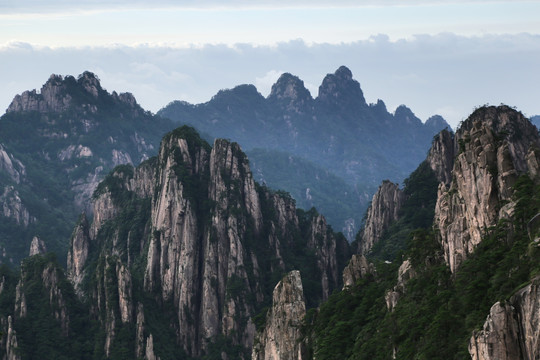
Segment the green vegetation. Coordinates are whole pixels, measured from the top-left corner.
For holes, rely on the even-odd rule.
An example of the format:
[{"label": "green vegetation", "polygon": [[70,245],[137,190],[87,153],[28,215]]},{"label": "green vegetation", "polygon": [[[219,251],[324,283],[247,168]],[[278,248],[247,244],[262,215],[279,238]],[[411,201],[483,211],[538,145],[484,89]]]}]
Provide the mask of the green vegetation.
[{"label": "green vegetation", "polygon": [[60,261],[64,262],[70,236],[78,215],[89,204],[78,204],[82,189],[94,176],[107,173],[114,166],[113,151],[120,160],[127,154],[136,165],[146,156],[155,154],[162,136],[174,126],[170,121],[159,118],[108,93],[98,86],[98,96],[94,97],[84,87],[85,78],[93,74],[83,74],[78,79],[68,76],[58,81],[59,96],[65,95],[71,97],[71,105],[61,112],[10,112],[3,115],[0,122],[0,142],[7,152],[24,165],[25,170],[18,183],[9,178],[5,172],[0,173],[0,195],[7,186],[13,186],[19,195],[32,220],[29,226],[14,223],[9,219],[2,219],[0,227],[0,245],[7,253],[0,261],[18,266],[20,260],[26,256],[32,238],[37,235],[46,243],[48,250],[58,254]]},{"label": "green vegetation", "polygon": [[[432,211],[418,212],[423,216],[417,216],[412,209],[423,204],[433,204],[429,196],[419,196],[416,205],[403,207],[402,219],[385,235],[384,242],[406,241],[391,264],[378,263],[376,277],[362,280],[349,290],[335,293],[320,309],[319,313],[312,312],[306,319],[306,333],[311,340],[311,351],[320,359],[390,359],[395,349],[395,359],[470,359],[467,348],[472,331],[481,327],[494,302],[508,300],[510,296],[540,272],[538,260],[540,249],[532,244],[527,233],[527,225],[530,219],[540,211],[540,187],[524,174],[514,186],[515,214],[511,222],[505,220],[487,230],[483,240],[472,255],[460,267],[453,276],[445,264],[436,234],[423,225],[432,220]],[[384,295],[394,285],[399,264],[406,258],[410,259],[416,275],[406,283],[405,292],[392,312],[387,311]],[[407,181],[406,188],[413,190],[410,199],[416,194],[425,195],[424,190],[432,189],[430,178],[421,166]],[[383,258],[392,252],[382,251],[390,246],[383,244],[376,255]],[[404,237],[404,230],[419,227]]]},{"label": "green vegetation", "polygon": [[255,179],[260,182],[264,182],[268,186],[275,189],[283,189],[289,192],[295,200],[299,208],[308,209],[315,207],[324,214],[328,223],[340,231],[350,219],[354,220],[355,226],[351,230],[352,236],[357,232],[363,214],[367,207],[366,194],[371,194],[374,189],[368,188],[353,187],[341,178],[309,161],[282,151],[258,149],[254,149],[247,152]]},{"label": "green vegetation", "polygon": [[399,213],[399,220],[392,224],[388,230],[383,235],[381,240],[374,245],[369,255],[370,260],[379,260],[394,261],[398,256],[402,252],[406,249],[408,239],[411,239],[411,233],[417,229],[428,229],[431,225],[433,221],[435,206],[437,195],[438,182],[428,163],[423,161],[419,166],[404,182],[404,192],[407,197]]}]

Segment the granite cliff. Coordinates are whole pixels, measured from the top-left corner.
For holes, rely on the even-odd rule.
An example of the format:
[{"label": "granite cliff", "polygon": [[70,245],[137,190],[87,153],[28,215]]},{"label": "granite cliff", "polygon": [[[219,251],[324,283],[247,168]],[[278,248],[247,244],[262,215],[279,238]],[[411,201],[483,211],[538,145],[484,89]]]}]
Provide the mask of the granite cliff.
[{"label": "granite cliff", "polygon": [[[539,314],[538,271],[540,212],[540,181],[538,169],[540,146],[538,130],[519,112],[507,106],[481,107],[463,122],[455,134],[445,130],[435,136],[426,160],[405,180],[403,190],[388,182],[384,183],[374,198],[366,218],[365,228],[358,236],[359,244],[343,275],[345,285],[342,291],[334,293],[316,312],[308,312],[302,340],[309,358],[326,359],[419,358],[532,359],[538,357]],[[394,195],[399,191],[404,194],[402,202]]]},{"label": "granite cliff", "polygon": [[[158,155],[135,167],[128,165],[117,166],[97,187],[93,196],[93,219],[89,221],[86,214],[81,215],[72,234],[66,272],[61,270],[52,255],[45,253],[41,241],[35,237],[31,249],[32,256],[26,261],[18,282],[10,279],[13,295],[12,304],[3,321],[6,337],[3,350],[10,359],[17,353],[24,357],[33,352],[50,353],[52,344],[41,337],[32,342],[28,324],[41,328],[44,315],[54,339],[63,343],[66,358],[74,358],[74,349],[83,349],[88,356],[111,358],[203,358],[217,356],[221,358],[250,358],[256,334],[256,324],[266,317],[266,324],[279,323],[280,309],[293,309],[286,324],[294,320],[296,329],[288,329],[294,333],[259,338],[258,344],[266,344],[269,337],[275,342],[266,346],[268,354],[276,349],[287,358],[290,351],[298,351],[297,336],[306,307],[313,307],[329,297],[333,290],[341,288],[341,272],[348,257],[348,243],[342,235],[333,233],[322,216],[314,210],[304,211],[296,208],[294,200],[286,193],[273,191],[254,182],[247,158],[238,145],[225,140],[216,140],[211,147],[191,127],[181,127],[163,137]],[[293,271],[276,286],[283,274],[294,269],[302,270],[305,286],[301,283],[298,271]],[[276,310],[267,314],[265,308],[273,303]],[[277,335],[284,327],[272,330]]]},{"label": "granite cliff", "polygon": [[40,90],[27,91],[15,96],[0,122],[0,213],[6,225],[0,229],[0,245],[3,249],[0,262],[17,264],[25,255],[33,237],[39,235],[52,251],[63,255],[66,251],[70,233],[79,213],[84,210],[88,213],[92,212],[91,197],[98,184],[114,166],[127,163],[135,165],[156,154],[162,136],[173,128],[171,122],[156,117],[142,109],[130,93],[110,93],[102,87],[98,77],[90,72],[85,72],[76,78],[72,76],[51,75]]}]

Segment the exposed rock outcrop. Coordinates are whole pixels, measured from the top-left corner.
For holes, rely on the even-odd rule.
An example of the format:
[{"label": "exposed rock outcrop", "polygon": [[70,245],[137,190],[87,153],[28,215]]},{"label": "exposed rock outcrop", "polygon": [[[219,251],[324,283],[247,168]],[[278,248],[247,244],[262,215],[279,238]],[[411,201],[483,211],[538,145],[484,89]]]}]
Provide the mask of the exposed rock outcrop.
[{"label": "exposed rock outcrop", "polygon": [[376,275],[376,270],[373,264],[368,262],[367,258],[363,255],[353,254],[348,264],[343,271],[343,288],[354,286],[359,279],[365,278],[369,274]]},{"label": "exposed rock outcrop", "polygon": [[309,91],[304,87],[304,82],[297,77],[288,73],[284,73],[272,87],[271,92],[268,97],[268,99],[271,104],[275,104],[287,112],[304,113],[313,106],[313,99]]},{"label": "exposed rock outcrop", "polygon": [[85,214],[82,214],[76,227],[72,235],[70,247],[68,251],[67,262],[67,276],[73,284],[74,288],[78,295],[81,295],[81,286],[85,273],[84,269],[88,258],[90,244],[89,227],[88,221]]},{"label": "exposed rock outcrop", "polygon": [[[439,229],[446,261],[454,273],[463,260],[467,258],[481,241],[484,231],[497,223],[501,204],[510,200],[512,195],[512,188],[519,175],[529,171],[530,164],[538,163],[536,148],[540,149],[540,139],[537,129],[520,113],[506,106],[479,108],[462,125],[454,137],[454,146],[457,150],[452,172],[453,176],[448,189],[442,182],[439,188],[435,214],[435,226]],[[440,159],[448,158],[451,147],[446,139],[447,135],[441,134],[435,144],[441,144],[440,149],[436,149],[429,154],[438,153]],[[434,170],[441,179],[448,180],[448,174],[444,165]]]},{"label": "exposed rock outcrop", "polygon": [[0,171],[6,172],[13,181],[18,184],[23,179],[26,174],[26,169],[24,165],[17,159],[7,152],[2,144],[0,144]]},{"label": "exposed rock outcrop", "polygon": [[5,187],[2,195],[0,195],[0,199],[1,213],[4,217],[13,219],[17,224],[27,227],[30,223],[35,221],[35,218],[31,216],[28,210],[23,203],[18,191],[13,187],[13,186],[9,185]]},{"label": "exposed rock outcrop", "polygon": [[400,297],[405,293],[406,287],[406,282],[415,276],[416,274],[415,270],[412,267],[411,263],[409,259],[406,259],[400,266],[398,270],[398,277],[396,285],[392,289],[387,291],[385,295],[385,299],[387,308],[390,312],[395,308],[398,302]]},{"label": "exposed rock outcrop", "polygon": [[540,278],[536,277],[532,283],[516,293],[507,303],[496,302],[492,307],[482,330],[475,332],[470,341],[469,352],[473,360],[502,360],[525,359],[538,359],[540,355]]},{"label": "exposed rock outcrop", "polygon": [[18,344],[17,339],[16,332],[13,327],[13,321],[12,316],[8,316],[8,326],[6,344],[6,351],[5,360],[20,360],[21,358],[18,352]]},{"label": "exposed rock outcrop", "polygon": [[456,145],[454,142],[454,137],[453,133],[446,129],[435,136],[430,150],[427,157],[427,161],[429,165],[434,172],[439,182],[449,186],[452,179],[452,172],[456,150]]},{"label": "exposed rock outcrop", "polygon": [[34,236],[31,243],[29,252],[29,256],[31,256],[39,254],[44,254],[48,251],[47,250],[45,243],[39,237],[35,236]]},{"label": "exposed rock outcrop", "polygon": [[389,227],[392,222],[398,220],[399,211],[406,198],[404,192],[400,189],[398,183],[397,185],[385,179],[373,197],[370,207],[368,208],[366,222],[363,230],[362,230],[358,249],[360,254],[367,254],[371,249],[380,239],[383,235],[385,230]]},{"label": "exposed rock outcrop", "polygon": [[272,307],[267,313],[266,324],[263,331],[258,334],[252,353],[252,360],[273,360],[304,359],[302,352],[302,344],[300,340],[302,337],[301,327],[306,311],[302,283],[299,271],[292,271],[283,278],[276,286],[273,292]]},{"label": "exposed rock outcrop", "polygon": [[[104,345],[105,354],[109,355],[119,331],[129,323],[136,327],[135,352],[140,355],[153,353],[157,345],[156,338],[144,330],[144,314],[133,296],[133,292],[147,292],[159,304],[169,304],[172,316],[170,325],[183,352],[198,358],[209,351],[208,345],[221,336],[247,352],[251,349],[256,331],[252,318],[260,310],[258,306],[268,298],[269,280],[291,267],[295,257],[309,256],[316,268],[310,281],[320,282],[321,290],[313,303],[325,299],[340,283],[339,274],[342,266],[337,254],[348,255],[348,245],[344,237],[333,233],[322,216],[314,212],[306,212],[300,220],[292,198],[255,185],[247,158],[236,143],[217,139],[212,148],[190,128],[182,127],[168,134],[163,140],[158,157],[142,164],[135,169],[129,166],[119,167],[101,183],[95,193],[93,225],[89,226],[83,216],[73,235],[68,260],[69,275],[78,290],[86,274],[87,260],[92,252],[98,252],[90,293],[91,305],[107,334]],[[136,283],[131,271],[142,263],[146,265],[142,277],[144,284]],[[290,250],[297,246],[294,241],[301,241],[303,247],[293,256]]]}]

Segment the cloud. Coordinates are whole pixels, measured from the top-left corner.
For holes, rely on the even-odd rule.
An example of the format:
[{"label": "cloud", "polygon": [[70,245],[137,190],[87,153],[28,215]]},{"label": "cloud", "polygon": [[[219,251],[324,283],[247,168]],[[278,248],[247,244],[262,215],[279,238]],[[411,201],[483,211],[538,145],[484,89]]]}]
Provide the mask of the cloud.
[{"label": "cloud", "polygon": [[[75,2],[71,0],[52,0],[45,2],[41,0],[20,0],[3,2],[0,6],[4,13],[30,13],[36,13],[40,11],[47,11],[87,9],[147,8],[195,8],[200,9],[211,8],[228,9],[251,8],[287,8],[326,7],[330,8],[341,7],[358,7],[375,6],[379,7],[398,6],[410,6],[425,5],[425,1],[421,0],[299,0],[260,0],[255,2],[250,0],[207,0],[203,1],[197,0],[154,0],[150,2],[145,0],[80,0]],[[485,0],[432,0],[429,5],[452,4],[478,4],[485,3]],[[508,2],[508,0],[493,0],[489,3],[499,3]],[[519,2],[538,2],[535,0],[523,0]]]},{"label": "cloud", "polygon": [[286,71],[271,70],[267,72],[266,73],[266,74],[261,77],[256,77],[255,80],[255,84],[254,84],[257,88],[259,92],[266,96],[270,93],[272,85],[277,81],[281,74],[282,74]]},{"label": "cloud", "polygon": [[267,96],[272,85],[282,72],[289,72],[301,78],[314,96],[326,73],[332,73],[341,65],[347,65],[360,84],[368,102],[384,101],[391,112],[402,103],[411,108],[415,114],[424,120],[437,113],[446,117],[454,127],[478,105],[504,103],[516,107],[528,115],[540,114],[540,73],[537,69],[540,59],[540,36],[527,34],[466,37],[446,33],[437,35],[423,35],[393,42],[383,35],[373,37],[367,40],[341,44],[308,44],[300,40],[279,43],[272,46],[238,44],[234,46],[220,45],[191,46],[182,48],[162,46],[67,47],[54,49],[21,43],[11,43],[0,48],[0,80],[0,109],[6,109],[13,97],[24,90],[39,89],[51,73],[77,75],[86,70],[95,71],[108,91],[132,92],[143,107],[155,112],[172,100],[183,100],[193,103],[206,102],[221,89],[247,83],[255,84],[260,92]]}]

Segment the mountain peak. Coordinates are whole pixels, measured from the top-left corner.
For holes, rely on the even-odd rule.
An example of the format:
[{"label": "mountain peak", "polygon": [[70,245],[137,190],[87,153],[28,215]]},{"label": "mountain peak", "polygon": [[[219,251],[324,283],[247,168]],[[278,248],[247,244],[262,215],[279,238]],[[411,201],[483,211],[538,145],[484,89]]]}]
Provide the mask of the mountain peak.
[{"label": "mountain peak", "polygon": [[327,74],[319,88],[319,94],[317,100],[321,103],[334,108],[342,108],[357,109],[366,105],[365,99],[362,91],[359,82],[353,79],[351,70],[344,66],[341,66],[336,70],[334,74]]},{"label": "mountain peak", "polygon": [[303,81],[296,76],[289,73],[283,73],[272,87],[270,95],[268,96],[268,100],[272,103],[274,103],[283,108],[290,111],[300,111],[313,100],[309,91],[305,87]]},{"label": "mountain peak", "polygon": [[76,78],[70,75],[64,76],[56,74],[52,74],[43,86],[39,92],[35,90],[27,91],[15,96],[12,102],[8,107],[7,112],[25,112],[36,111],[42,113],[51,111],[56,113],[64,111],[73,106],[80,106],[84,107],[91,105],[89,108],[91,112],[96,112],[99,105],[114,102],[121,102],[126,104],[133,108],[137,111],[141,110],[132,94],[128,93],[123,93],[119,95],[115,92],[111,95],[104,89],[101,86],[99,78],[93,72],[85,71]]},{"label": "mountain peak", "polygon": [[422,123],[420,119],[416,117],[416,116],[412,111],[411,109],[404,105],[400,105],[396,110],[394,116],[397,120],[411,124],[412,124],[416,123],[421,125]]},{"label": "mountain peak", "polygon": [[434,130],[435,131],[440,131],[447,128],[450,129],[449,125],[443,117],[439,115],[434,115],[432,116],[426,120],[425,125],[425,126]]},{"label": "mountain peak", "polygon": [[352,79],[352,73],[350,69],[343,65],[339,67],[334,74],[335,76],[339,78],[347,81],[351,81]]}]

